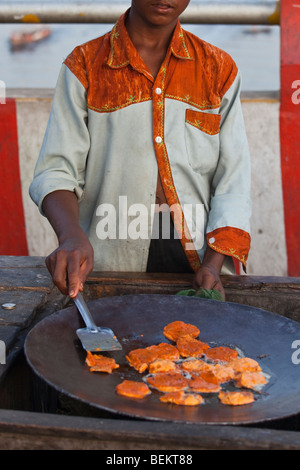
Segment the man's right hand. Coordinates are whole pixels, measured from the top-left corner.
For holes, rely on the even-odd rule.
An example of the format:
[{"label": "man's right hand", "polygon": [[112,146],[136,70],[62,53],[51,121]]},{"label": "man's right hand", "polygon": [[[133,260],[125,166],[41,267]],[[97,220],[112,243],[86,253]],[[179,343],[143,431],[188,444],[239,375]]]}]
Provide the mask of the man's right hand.
[{"label": "man's right hand", "polygon": [[88,239],[85,234],[81,234],[80,236],[69,238],[62,242],[59,247],[46,258],[46,265],[52,277],[54,283],[62,293],[74,297],[76,296],[79,290],[83,291],[83,286],[89,274],[93,268],[93,249]]},{"label": "man's right hand", "polygon": [[89,274],[93,270],[94,256],[93,248],[88,238],[78,223],[79,215],[78,201],[74,192],[63,190],[59,190],[51,193],[46,196],[43,203],[43,210],[54,230],[57,236],[59,244],[58,248],[46,258],[46,265],[52,277],[54,283],[62,293],[74,297],[77,295],[78,291],[83,289],[83,286]]}]

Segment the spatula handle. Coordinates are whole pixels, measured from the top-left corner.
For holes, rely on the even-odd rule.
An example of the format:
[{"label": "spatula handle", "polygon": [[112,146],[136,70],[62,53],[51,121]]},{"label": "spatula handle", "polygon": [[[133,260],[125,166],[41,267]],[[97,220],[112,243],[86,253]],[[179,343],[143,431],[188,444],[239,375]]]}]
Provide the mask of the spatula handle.
[{"label": "spatula handle", "polygon": [[97,326],[96,326],[89,310],[80,292],[79,291],[77,295],[74,299],[74,301],[86,325],[89,330],[93,331],[98,331]]}]

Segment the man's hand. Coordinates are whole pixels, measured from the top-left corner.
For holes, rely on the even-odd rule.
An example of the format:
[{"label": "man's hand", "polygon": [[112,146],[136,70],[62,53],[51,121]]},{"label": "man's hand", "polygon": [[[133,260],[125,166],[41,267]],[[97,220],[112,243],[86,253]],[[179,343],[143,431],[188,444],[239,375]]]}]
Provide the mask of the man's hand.
[{"label": "man's hand", "polygon": [[58,248],[46,258],[46,265],[53,279],[54,283],[63,294],[68,294],[72,297],[76,296],[79,290],[83,290],[83,285],[93,268],[94,258],[93,248],[79,224],[78,219],[79,210],[77,197],[74,192],[63,190],[59,190],[51,193],[46,196],[43,203],[43,210],[54,230],[57,236],[59,244]]},{"label": "man's hand", "polygon": [[200,268],[196,273],[194,277],[193,284],[193,288],[197,290],[201,288],[210,290],[211,288],[217,290],[222,293],[225,299],[225,293],[220,277],[220,273],[225,257],[225,256],[215,251],[208,247],[205,254],[202,264]]},{"label": "man's hand", "polygon": [[83,286],[89,274],[93,268],[93,249],[88,239],[85,234],[81,234],[80,236],[69,238],[62,242],[58,248],[46,258],[46,265],[52,277],[54,283],[63,294],[67,294],[71,297],[75,297],[79,290],[83,291]]}]

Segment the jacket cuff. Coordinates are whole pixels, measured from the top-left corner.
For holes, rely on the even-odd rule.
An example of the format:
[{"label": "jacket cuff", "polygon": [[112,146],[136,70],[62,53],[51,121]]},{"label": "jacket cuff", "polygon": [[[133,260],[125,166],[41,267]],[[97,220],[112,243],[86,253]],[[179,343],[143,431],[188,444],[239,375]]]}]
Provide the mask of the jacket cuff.
[{"label": "jacket cuff", "polygon": [[239,229],[227,226],[215,230],[206,234],[207,244],[214,250],[218,252],[237,259],[242,263],[244,271],[246,272],[246,265],[250,248],[251,238],[249,233]]}]

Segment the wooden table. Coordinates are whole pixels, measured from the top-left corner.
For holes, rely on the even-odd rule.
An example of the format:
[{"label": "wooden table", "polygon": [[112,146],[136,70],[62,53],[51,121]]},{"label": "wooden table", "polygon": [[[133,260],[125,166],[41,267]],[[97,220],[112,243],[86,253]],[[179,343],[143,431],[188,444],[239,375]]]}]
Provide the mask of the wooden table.
[{"label": "wooden table", "polygon": [[[136,450],[177,450],[180,441],[180,450],[220,449],[300,449],[300,421],[298,416],[278,422],[253,426],[212,426],[192,424],[178,424],[120,418],[86,408],[61,396],[34,376],[27,364],[23,352],[24,341],[29,330],[40,320],[67,305],[69,300],[53,286],[43,258],[0,256],[0,306],[6,303],[16,304],[13,310],[0,309],[0,339],[6,346],[5,364],[0,364],[0,449],[63,449]],[[291,278],[243,276],[222,276],[226,294],[226,300],[269,310],[300,322],[300,278]],[[104,296],[149,293],[173,294],[191,285],[191,275],[171,275],[136,273],[94,273],[88,279],[85,289],[85,297],[90,300]]]}]

